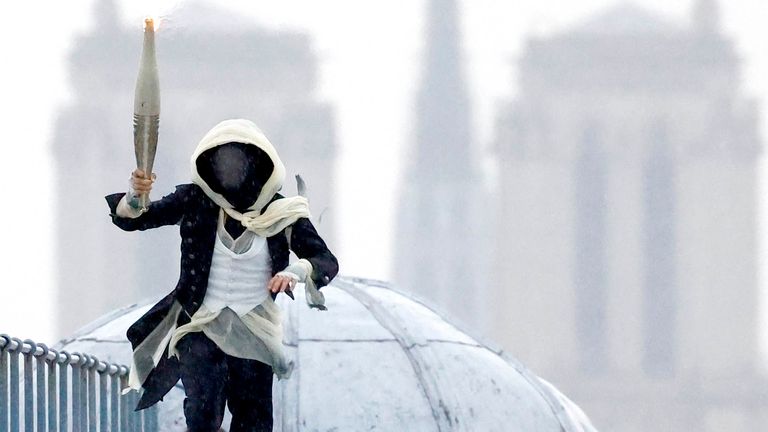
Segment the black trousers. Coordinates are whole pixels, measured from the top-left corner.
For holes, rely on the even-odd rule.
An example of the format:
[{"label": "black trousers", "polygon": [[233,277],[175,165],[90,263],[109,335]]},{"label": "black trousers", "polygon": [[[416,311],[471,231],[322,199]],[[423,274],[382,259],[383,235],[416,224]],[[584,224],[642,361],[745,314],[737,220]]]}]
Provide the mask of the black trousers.
[{"label": "black trousers", "polygon": [[188,431],[193,432],[214,432],[219,430],[223,420],[225,404],[227,404],[232,415],[230,432],[271,432],[273,424],[272,409],[272,388],[273,372],[272,367],[259,361],[238,358],[227,355],[200,331],[185,335],[177,344],[179,354],[181,378],[185,391],[184,410]]}]

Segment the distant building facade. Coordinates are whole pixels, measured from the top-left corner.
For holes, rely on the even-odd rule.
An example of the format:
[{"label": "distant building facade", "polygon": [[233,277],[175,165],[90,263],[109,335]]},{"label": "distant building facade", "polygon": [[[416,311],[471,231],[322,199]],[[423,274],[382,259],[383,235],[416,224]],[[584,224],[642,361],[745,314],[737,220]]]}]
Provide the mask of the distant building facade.
[{"label": "distant building facade", "polygon": [[476,331],[484,329],[488,321],[485,304],[489,288],[484,282],[489,263],[490,252],[486,246],[489,219],[493,216],[489,209],[480,166],[480,154],[475,145],[471,128],[470,107],[461,59],[461,36],[458,7],[456,0],[429,0],[427,8],[423,72],[417,94],[413,133],[414,141],[406,153],[397,211],[394,267],[390,273],[398,285],[429,302]]},{"label": "distant building facade", "polygon": [[[124,233],[111,224],[103,195],[127,189],[129,176],[135,165],[132,136],[133,96],[142,37],[140,23],[129,28],[122,23],[113,0],[98,0],[94,31],[78,39],[70,58],[70,78],[75,100],[60,113],[53,139],[57,171],[57,239],[59,332],[66,334],[106,312],[146,297],[164,294],[173,289],[178,275],[178,235],[174,229],[157,229],[150,234]],[[162,105],[158,151],[154,170],[159,177],[151,196],[155,200],[173,191],[174,185],[190,181],[189,157],[203,134],[222,119],[237,117],[249,118],[259,125],[279,151],[287,169],[284,193],[296,194],[294,174],[301,174],[307,183],[314,224],[332,248],[334,244],[332,199],[336,156],[333,110],[317,98],[318,65],[308,36],[299,33],[266,31],[242,18],[197,2],[190,2],[174,13],[168,26],[161,25],[157,38]]]},{"label": "distant building facade", "polygon": [[564,389],[590,415],[597,429],[611,431],[751,431],[764,429],[768,420],[767,389],[758,364],[757,203],[757,160],[761,150],[755,103],[740,94],[739,62],[731,41],[719,34],[717,2],[704,0],[695,3],[692,28],[676,26],[629,4],[620,6],[571,31],[529,42],[520,63],[519,97],[501,114],[495,147],[500,167],[500,206],[494,286],[498,297],[494,337],[535,371]]}]

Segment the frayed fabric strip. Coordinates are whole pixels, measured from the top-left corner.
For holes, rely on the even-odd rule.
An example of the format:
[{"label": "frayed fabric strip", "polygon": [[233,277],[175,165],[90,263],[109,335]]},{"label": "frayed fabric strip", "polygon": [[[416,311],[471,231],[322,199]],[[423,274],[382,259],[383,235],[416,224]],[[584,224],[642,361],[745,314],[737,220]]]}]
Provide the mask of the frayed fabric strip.
[{"label": "frayed fabric strip", "polygon": [[158,365],[162,355],[176,328],[176,323],[182,308],[180,303],[174,302],[168,314],[163,320],[136,348],[133,352],[132,363],[130,370],[127,390],[140,390],[153,368]]}]

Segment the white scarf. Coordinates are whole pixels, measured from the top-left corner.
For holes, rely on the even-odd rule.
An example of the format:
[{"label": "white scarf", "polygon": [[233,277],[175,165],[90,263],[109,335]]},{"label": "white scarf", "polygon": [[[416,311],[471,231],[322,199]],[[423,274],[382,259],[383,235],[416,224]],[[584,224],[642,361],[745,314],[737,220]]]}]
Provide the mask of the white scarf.
[{"label": "white scarf", "polygon": [[294,197],[277,199],[269,204],[263,214],[258,211],[254,210],[243,213],[231,208],[224,208],[224,211],[232,218],[241,222],[244,227],[262,237],[271,237],[294,223],[300,218],[309,218],[310,216],[308,201],[305,197],[298,196]]}]

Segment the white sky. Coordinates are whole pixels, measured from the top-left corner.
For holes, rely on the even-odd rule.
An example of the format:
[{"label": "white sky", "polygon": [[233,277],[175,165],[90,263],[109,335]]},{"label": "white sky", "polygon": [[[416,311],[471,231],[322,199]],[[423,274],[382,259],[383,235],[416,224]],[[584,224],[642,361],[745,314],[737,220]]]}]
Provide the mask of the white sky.
[{"label": "white sky", "polygon": [[[345,274],[387,279],[400,157],[411,127],[412,92],[416,88],[420,64],[425,1],[293,0],[210,0],[251,17],[265,27],[307,30],[312,36],[321,61],[321,96],[335,107],[339,124],[340,165],[337,208],[341,223],[339,256]],[[91,29],[94,0],[7,2],[2,7],[5,20],[0,29],[2,62],[0,82],[0,126],[3,133],[3,162],[0,177],[0,277],[0,333],[51,342],[50,314],[53,310],[49,295],[54,285],[54,211],[50,204],[55,180],[51,175],[50,137],[56,112],[68,99],[66,57],[75,35]],[[554,33],[623,0],[538,0],[534,1],[466,0],[460,2],[463,15],[465,66],[473,104],[477,144],[486,147],[492,135],[493,120],[498,105],[515,94],[515,63],[528,36]],[[746,94],[768,101],[768,52],[762,48],[768,37],[768,3],[764,0],[721,0],[725,32],[734,38],[743,60]],[[147,14],[171,12],[178,1],[136,0],[120,2],[126,20],[137,23],[137,40],[139,44],[141,18]],[[685,24],[692,0],[642,0],[641,5]],[[762,258],[763,273],[768,266],[768,259]],[[357,239],[370,239],[362,245]],[[127,118],[132,107],[126,107]],[[763,112],[763,125],[768,118]]]}]

